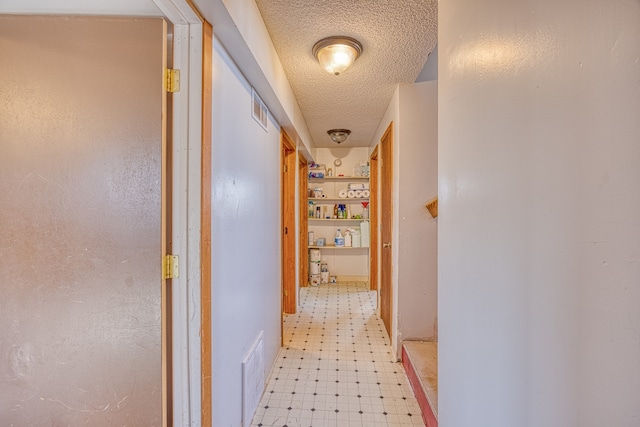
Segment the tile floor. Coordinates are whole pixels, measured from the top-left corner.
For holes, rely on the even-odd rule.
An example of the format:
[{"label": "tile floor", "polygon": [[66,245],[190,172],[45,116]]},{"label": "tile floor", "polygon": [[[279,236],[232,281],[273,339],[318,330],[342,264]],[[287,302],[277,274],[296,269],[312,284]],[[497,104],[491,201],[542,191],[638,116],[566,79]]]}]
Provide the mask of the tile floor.
[{"label": "tile floor", "polygon": [[252,426],[278,426],[285,427],[424,426],[418,405],[401,364],[393,361],[388,337],[382,321],[376,314],[376,295],[361,281],[302,288],[300,295],[301,305],[298,314],[286,316],[284,326],[284,346],[280,351],[261,401],[252,422]]}]

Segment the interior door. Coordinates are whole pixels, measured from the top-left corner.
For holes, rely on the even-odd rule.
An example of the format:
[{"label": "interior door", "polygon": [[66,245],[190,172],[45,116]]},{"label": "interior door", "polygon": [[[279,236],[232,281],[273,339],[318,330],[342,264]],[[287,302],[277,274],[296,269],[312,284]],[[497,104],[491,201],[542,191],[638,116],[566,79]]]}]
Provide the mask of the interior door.
[{"label": "interior door", "polygon": [[0,321],[0,419],[3,425],[163,425],[163,360],[162,353],[163,285],[161,261],[163,243],[162,188],[164,95],[163,90],[166,26],[162,19],[19,16],[0,16],[0,52],[6,60],[0,61]]},{"label": "interior door", "polygon": [[296,293],[296,256],[295,252],[296,240],[296,234],[295,211],[296,207],[295,198],[295,184],[296,164],[295,145],[284,131],[281,132],[282,146],[282,222],[283,226],[282,235],[282,271],[283,283],[282,287],[283,307],[283,312],[287,314],[295,314],[297,310]]},{"label": "interior door", "polygon": [[392,337],[392,248],[391,244],[392,240],[393,195],[392,193],[393,171],[393,123],[391,123],[382,138],[380,143],[381,151],[380,181],[381,187],[380,199],[381,205],[380,215],[381,223],[381,232],[380,237],[381,241],[380,302],[380,314],[390,338]]}]

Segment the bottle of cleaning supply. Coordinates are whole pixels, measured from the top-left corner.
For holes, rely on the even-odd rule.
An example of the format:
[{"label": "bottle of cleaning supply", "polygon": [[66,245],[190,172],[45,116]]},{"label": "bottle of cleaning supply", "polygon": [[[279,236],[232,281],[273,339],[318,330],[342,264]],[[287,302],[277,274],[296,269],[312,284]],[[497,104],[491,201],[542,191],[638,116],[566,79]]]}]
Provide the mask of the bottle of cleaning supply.
[{"label": "bottle of cleaning supply", "polygon": [[352,245],[352,238],[351,234],[348,230],[345,232],[344,241],[344,246],[347,247],[351,247]]},{"label": "bottle of cleaning supply", "polygon": [[345,243],[344,237],[342,235],[340,229],[337,229],[337,230],[335,238],[335,246],[338,247],[344,247]]}]

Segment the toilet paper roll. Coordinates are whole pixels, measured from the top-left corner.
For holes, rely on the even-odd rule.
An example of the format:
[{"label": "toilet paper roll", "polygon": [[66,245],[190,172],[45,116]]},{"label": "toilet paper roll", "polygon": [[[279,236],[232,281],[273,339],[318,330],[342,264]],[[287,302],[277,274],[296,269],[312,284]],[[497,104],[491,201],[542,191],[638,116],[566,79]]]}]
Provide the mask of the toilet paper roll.
[{"label": "toilet paper roll", "polygon": [[356,190],[356,192],[355,197],[358,198],[363,198],[363,191],[361,190]]},{"label": "toilet paper roll", "polygon": [[338,196],[340,198],[347,198],[348,193],[347,190],[340,190]]},{"label": "toilet paper roll", "polygon": [[368,190],[363,190],[362,193],[362,197],[365,198],[369,198],[370,196],[370,191]]},{"label": "toilet paper roll", "polygon": [[355,198],[355,196],[356,192],[353,190],[349,190],[347,193],[347,197],[350,198]]}]

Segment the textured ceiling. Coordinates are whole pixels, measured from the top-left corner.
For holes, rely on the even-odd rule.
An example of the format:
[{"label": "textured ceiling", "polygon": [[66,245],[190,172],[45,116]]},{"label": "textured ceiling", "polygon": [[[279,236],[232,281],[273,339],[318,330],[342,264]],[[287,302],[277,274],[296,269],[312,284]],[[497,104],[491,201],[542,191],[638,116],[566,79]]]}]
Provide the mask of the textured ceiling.
[{"label": "textured ceiling", "polygon": [[[336,147],[325,132],[331,128],[349,128],[353,133],[340,147],[368,146],[393,94],[396,85],[400,83],[413,83],[422,69],[429,54],[437,43],[437,0],[255,0],[258,6],[299,104],[316,147]],[[351,36],[363,44],[363,53],[349,70],[338,76],[330,75],[322,69],[312,54],[312,47],[319,39],[335,35]]]}]

